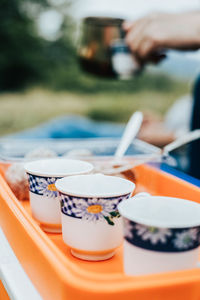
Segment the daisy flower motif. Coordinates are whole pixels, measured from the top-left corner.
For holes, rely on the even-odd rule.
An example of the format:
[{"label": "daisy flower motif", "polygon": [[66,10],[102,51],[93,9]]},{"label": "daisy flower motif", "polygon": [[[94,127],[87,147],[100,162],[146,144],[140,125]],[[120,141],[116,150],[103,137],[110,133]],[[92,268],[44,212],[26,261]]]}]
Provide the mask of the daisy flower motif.
[{"label": "daisy flower motif", "polygon": [[85,220],[96,222],[97,220],[104,221],[105,217],[109,217],[110,216],[110,212],[112,212],[114,207],[114,203],[112,201],[101,199],[94,198],[90,198],[86,200],[84,199],[73,199],[75,206],[73,209],[73,212],[76,216]]},{"label": "daisy flower motif", "polygon": [[38,182],[38,192],[44,195],[45,196],[52,198],[56,198],[58,196],[58,192],[55,186],[56,179],[54,178],[40,178]]},{"label": "daisy flower motif", "polygon": [[193,246],[194,242],[196,242],[198,238],[198,230],[196,228],[192,228],[194,229],[185,230],[179,233],[176,233],[176,237],[174,241],[173,241],[175,248],[180,249],[187,249]]},{"label": "daisy flower motif", "polygon": [[167,237],[171,236],[172,234],[171,230],[163,228],[151,227],[139,224],[136,224],[135,228],[137,232],[137,235],[141,236],[142,240],[148,240],[154,245],[158,243],[158,242],[165,243],[167,242]]},{"label": "daisy flower motif", "polygon": [[128,219],[125,219],[123,220],[124,224],[124,234],[125,238],[127,238],[132,239],[133,237],[133,231],[132,233],[133,227],[131,223]]}]

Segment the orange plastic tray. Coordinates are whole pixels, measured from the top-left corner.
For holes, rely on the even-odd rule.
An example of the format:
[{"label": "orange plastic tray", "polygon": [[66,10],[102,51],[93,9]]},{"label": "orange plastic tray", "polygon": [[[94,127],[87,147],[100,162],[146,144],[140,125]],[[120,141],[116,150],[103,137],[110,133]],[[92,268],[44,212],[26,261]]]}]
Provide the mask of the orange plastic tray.
[{"label": "orange plastic tray", "polygon": [[[37,223],[32,218],[30,212],[29,201],[19,202],[13,194],[3,178],[3,169],[1,168],[2,175],[0,178],[0,224],[9,242],[25,271],[41,295],[44,300],[59,300],[63,299],[70,300],[117,300],[122,299],[131,300],[135,299],[146,300],[146,299],[153,300],[195,300],[200,299],[200,268],[185,271],[146,276],[134,277],[127,277],[123,272],[122,253],[123,249],[119,248],[116,254],[112,259],[101,262],[88,262],[77,259],[72,256],[69,249],[62,240],[61,234],[48,234],[43,232]],[[137,191],[146,190],[153,194],[180,197],[200,202],[200,189],[190,184],[175,177],[148,166],[140,166],[134,170],[137,187]],[[131,177],[132,174],[126,174]]]},{"label": "orange plastic tray", "polygon": [[10,300],[10,299],[4,287],[2,282],[1,281],[0,279],[0,300]]}]

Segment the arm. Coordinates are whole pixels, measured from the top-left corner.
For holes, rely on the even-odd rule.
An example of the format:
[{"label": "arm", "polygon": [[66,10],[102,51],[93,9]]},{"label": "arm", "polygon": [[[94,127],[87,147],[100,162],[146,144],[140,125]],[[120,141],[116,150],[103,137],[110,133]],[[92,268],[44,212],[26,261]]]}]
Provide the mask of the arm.
[{"label": "arm", "polygon": [[147,16],[134,22],[124,22],[124,28],[127,33],[126,37],[126,41],[132,51],[139,59],[143,60],[147,60],[155,53],[163,50],[164,49],[194,50],[200,48],[200,11],[196,12],[177,14],[155,14]]}]

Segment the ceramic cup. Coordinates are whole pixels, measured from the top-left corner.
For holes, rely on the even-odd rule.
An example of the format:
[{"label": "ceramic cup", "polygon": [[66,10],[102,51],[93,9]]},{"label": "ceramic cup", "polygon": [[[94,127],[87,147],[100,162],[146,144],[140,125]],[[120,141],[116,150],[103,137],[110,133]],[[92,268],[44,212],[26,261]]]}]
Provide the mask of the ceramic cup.
[{"label": "ceramic cup", "polygon": [[51,232],[61,232],[61,220],[60,205],[59,194],[55,186],[56,180],[61,178],[65,176],[81,174],[85,174],[91,172],[93,168],[92,164],[83,161],[59,158],[54,159],[48,159],[38,160],[26,163],[24,167],[28,175],[30,198],[30,202],[32,214],[35,219],[39,221],[40,225],[44,231]]},{"label": "ceramic cup", "polygon": [[117,247],[123,242],[123,230],[122,219],[118,213],[117,206],[122,200],[129,198],[134,189],[135,185],[128,180],[117,177],[107,176],[100,174],[92,174],[90,175],[85,175],[69,177],[61,179],[56,182],[56,188],[59,190],[61,198],[62,226],[63,241],[71,248],[71,253],[80,259],[97,261],[107,259],[113,256]]},{"label": "ceramic cup", "polygon": [[165,272],[171,271],[188,269],[197,267],[198,257],[198,247],[200,243],[200,204],[196,203],[192,201],[168,197],[154,196],[139,194],[134,197],[127,200],[119,204],[118,208],[120,213],[123,217],[124,225],[124,270],[127,275],[141,275]]}]

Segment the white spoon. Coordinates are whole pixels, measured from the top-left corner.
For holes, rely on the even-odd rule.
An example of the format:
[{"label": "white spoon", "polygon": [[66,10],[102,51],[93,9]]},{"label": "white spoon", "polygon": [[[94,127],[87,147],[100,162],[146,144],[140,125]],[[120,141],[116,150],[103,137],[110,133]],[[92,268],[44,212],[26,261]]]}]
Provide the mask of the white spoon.
[{"label": "white spoon", "polygon": [[122,164],[121,158],[122,160],[122,158],[126,152],[129,146],[138,133],[141,126],[143,120],[143,116],[142,112],[136,111],[138,112],[133,113],[126,126],[124,132],[122,136],[119,144],[116,150],[113,158],[111,161],[101,164],[96,163],[95,170],[95,172],[101,172],[105,174],[106,170],[106,169],[111,170],[117,168],[117,166],[118,166]]},{"label": "white spoon", "polygon": [[123,134],[119,144],[115,152],[114,156],[114,160],[117,160],[123,157],[130,144],[131,144],[133,140],[137,135],[139,131],[143,120],[143,116],[142,112],[138,111],[134,112],[136,113],[133,113],[126,126]]},{"label": "white spoon", "polygon": [[200,138],[200,129],[196,129],[198,130],[191,131],[184,135],[178,138],[164,147],[163,148],[161,151],[163,156],[167,156],[169,152],[170,152],[192,141],[196,140]]}]

